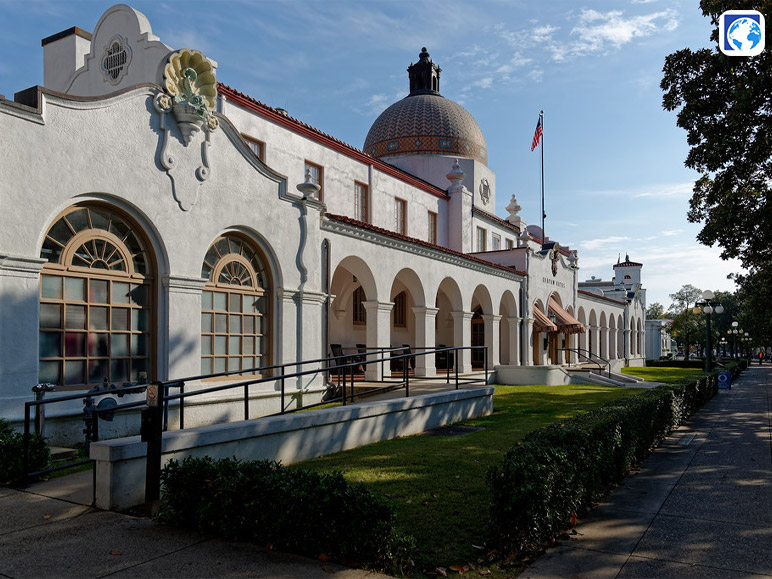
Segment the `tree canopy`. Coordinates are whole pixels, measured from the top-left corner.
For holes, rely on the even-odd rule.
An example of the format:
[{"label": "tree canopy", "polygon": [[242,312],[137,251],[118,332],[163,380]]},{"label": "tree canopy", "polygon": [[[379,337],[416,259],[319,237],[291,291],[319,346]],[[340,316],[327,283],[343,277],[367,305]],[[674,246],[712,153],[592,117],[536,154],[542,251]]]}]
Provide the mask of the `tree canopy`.
[{"label": "tree canopy", "polygon": [[670,112],[678,110],[677,125],[686,130],[690,149],[684,165],[701,173],[694,186],[688,214],[689,221],[704,224],[697,240],[708,246],[719,244],[724,258],[738,257],[751,272],[770,267],[772,247],[772,47],[767,47],[760,55],[753,57],[736,57],[723,55],[718,48],[718,26],[720,14],[729,9],[754,9],[763,12],[766,22],[772,22],[772,0],[757,0],[742,2],[723,0],[702,0],[699,4],[704,15],[710,18],[714,28],[710,38],[715,48],[694,50],[686,48],[666,56],[661,87],[664,92],[663,107]]}]

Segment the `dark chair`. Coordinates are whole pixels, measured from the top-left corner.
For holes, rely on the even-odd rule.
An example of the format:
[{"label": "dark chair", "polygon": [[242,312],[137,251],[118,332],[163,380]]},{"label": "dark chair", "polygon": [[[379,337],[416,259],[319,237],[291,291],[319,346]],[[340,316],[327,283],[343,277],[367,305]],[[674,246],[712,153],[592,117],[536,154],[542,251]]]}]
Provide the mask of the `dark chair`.
[{"label": "dark chair", "polygon": [[[337,359],[331,360],[330,363],[331,366],[335,366],[345,364],[349,362],[349,357],[343,357],[343,349],[341,344],[330,344],[331,356]],[[340,373],[340,369],[335,369],[331,371],[336,374]]]},{"label": "dark chair", "polygon": [[[453,369],[453,363],[454,361],[453,352],[444,351],[436,353],[435,364],[436,369]],[[441,349],[448,347],[443,344],[439,344],[436,348]]]},{"label": "dark chair", "polygon": [[390,363],[390,370],[393,372],[400,372],[403,370],[404,358],[395,358],[403,353],[401,349],[396,349],[396,347],[392,345],[392,350],[390,353],[391,358]]},{"label": "dark chair", "polygon": [[[409,369],[415,369],[415,356],[409,356],[411,357],[405,359],[409,364]],[[411,348],[409,344],[403,344],[403,348],[404,348],[401,354],[411,354]]]},{"label": "dark chair", "polygon": [[354,361],[359,363],[358,371],[364,373],[364,363],[367,357],[367,348],[365,344],[356,344],[358,354],[354,357]]}]

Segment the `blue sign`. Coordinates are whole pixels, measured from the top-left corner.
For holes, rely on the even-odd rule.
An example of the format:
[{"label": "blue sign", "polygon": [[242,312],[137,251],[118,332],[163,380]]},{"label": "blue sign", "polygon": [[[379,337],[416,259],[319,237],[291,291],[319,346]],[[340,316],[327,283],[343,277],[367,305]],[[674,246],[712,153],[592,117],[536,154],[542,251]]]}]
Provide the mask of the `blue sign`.
[{"label": "blue sign", "polygon": [[718,372],[718,389],[731,389],[731,371],[727,370],[722,370]]},{"label": "blue sign", "polygon": [[721,14],[719,21],[719,47],[722,53],[728,56],[755,56],[763,52],[765,45],[764,35],[765,29],[764,15],[754,10],[730,10]]}]

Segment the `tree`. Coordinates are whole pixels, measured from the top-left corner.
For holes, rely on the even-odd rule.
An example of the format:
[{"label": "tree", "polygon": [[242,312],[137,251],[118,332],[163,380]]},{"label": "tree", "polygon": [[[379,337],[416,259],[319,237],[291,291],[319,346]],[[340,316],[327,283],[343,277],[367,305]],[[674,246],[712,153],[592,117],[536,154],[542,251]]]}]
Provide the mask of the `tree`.
[{"label": "tree", "polygon": [[674,293],[669,295],[672,302],[669,308],[669,311],[673,317],[671,327],[671,336],[675,339],[683,346],[683,350],[686,356],[689,345],[693,342],[697,342],[701,341],[699,336],[704,335],[704,324],[700,324],[700,317],[693,313],[692,309],[696,301],[700,299],[703,291],[689,284],[685,284],[681,289]]},{"label": "tree", "polygon": [[692,307],[702,296],[702,290],[690,284],[685,284],[681,289],[674,293],[669,295],[672,302],[668,310],[674,314],[677,314]]},{"label": "tree", "polygon": [[646,311],[646,319],[663,319],[667,317],[664,311],[664,306],[658,302],[652,302],[648,307]]},{"label": "tree", "polygon": [[661,87],[664,92],[663,107],[670,112],[678,109],[677,125],[686,130],[690,148],[684,165],[701,173],[694,186],[688,214],[688,221],[704,225],[697,238],[702,244],[722,246],[722,258],[739,257],[744,266],[754,271],[769,265],[769,254],[772,247],[772,51],[768,48],[756,57],[732,57],[722,54],[718,48],[718,26],[720,14],[729,9],[751,8],[762,12],[767,23],[772,22],[772,0],[753,0],[739,3],[727,0],[700,0],[702,14],[710,18],[714,28],[710,36],[715,48],[692,51],[687,48],[666,56]]},{"label": "tree", "polygon": [[742,329],[750,334],[754,345],[766,347],[772,345],[772,268],[764,268],[750,274],[734,276],[739,287],[737,295],[740,312],[738,321]]}]

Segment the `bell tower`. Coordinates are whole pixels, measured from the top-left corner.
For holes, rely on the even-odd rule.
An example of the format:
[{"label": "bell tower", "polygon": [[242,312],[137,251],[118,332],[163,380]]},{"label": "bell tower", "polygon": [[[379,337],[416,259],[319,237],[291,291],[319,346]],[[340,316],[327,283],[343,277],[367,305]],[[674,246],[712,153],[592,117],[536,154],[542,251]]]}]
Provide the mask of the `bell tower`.
[{"label": "bell tower", "polygon": [[418,62],[409,66],[407,70],[409,74],[410,84],[410,96],[421,94],[434,94],[439,95],[439,85],[441,68],[433,63],[427,49],[423,46]]}]

